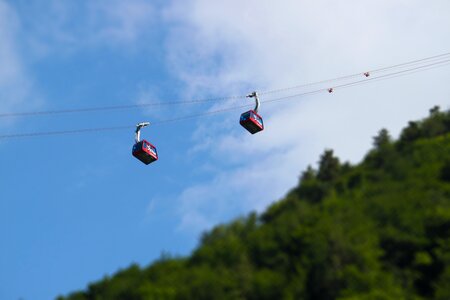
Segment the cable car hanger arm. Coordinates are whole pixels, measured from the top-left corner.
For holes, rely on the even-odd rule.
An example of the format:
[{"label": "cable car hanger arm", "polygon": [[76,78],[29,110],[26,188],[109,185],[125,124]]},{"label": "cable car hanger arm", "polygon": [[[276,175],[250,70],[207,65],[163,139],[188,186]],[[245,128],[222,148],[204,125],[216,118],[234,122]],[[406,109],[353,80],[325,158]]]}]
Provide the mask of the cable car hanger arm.
[{"label": "cable car hanger arm", "polygon": [[151,124],[148,122],[140,122],[142,123],[138,123],[136,126],[135,138],[135,142],[138,143],[140,142],[140,131],[142,128],[147,126]]},{"label": "cable car hanger arm", "polygon": [[260,106],[260,103],[257,92],[255,91],[245,97],[250,98],[255,98],[255,103],[256,101],[254,110],[257,114],[258,112],[258,110]]}]

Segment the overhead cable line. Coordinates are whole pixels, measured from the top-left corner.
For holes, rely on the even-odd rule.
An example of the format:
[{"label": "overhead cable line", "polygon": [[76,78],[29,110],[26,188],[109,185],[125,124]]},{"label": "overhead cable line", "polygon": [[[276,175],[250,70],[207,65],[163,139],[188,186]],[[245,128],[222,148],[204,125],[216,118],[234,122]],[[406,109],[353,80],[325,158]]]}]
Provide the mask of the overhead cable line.
[{"label": "overhead cable line", "polygon": [[45,136],[62,135],[82,133],[98,132],[105,131],[114,131],[135,128],[135,126],[131,126],[126,126],[104,127],[97,128],[93,128],[79,129],[72,130],[50,131],[26,133],[10,134],[0,135],[0,140],[3,139],[19,138],[32,137]]},{"label": "overhead cable line", "polygon": [[[22,112],[0,113],[0,118],[36,116],[67,114],[93,112],[110,111],[116,111],[149,107],[162,106],[179,105],[196,104],[240,99],[244,99],[246,95],[242,95],[238,96],[232,96],[222,97],[191,100],[167,101],[143,103],[125,105],[105,106],[91,107],[67,109],[38,111]],[[450,52],[421,59],[372,70],[334,78],[283,88],[259,92],[259,95],[266,95],[279,93],[297,89],[321,85],[324,84],[338,82],[366,75],[367,78],[370,75],[391,70],[408,67],[414,65],[423,64],[423,66],[419,65],[418,69],[429,66],[432,61],[432,65],[447,62],[450,57]],[[362,81],[366,81],[374,77],[361,80]]]},{"label": "overhead cable line", "polygon": [[409,75],[415,73],[432,69],[449,65],[450,63],[450,57],[449,59],[418,67],[411,68],[399,71],[378,76],[341,84],[333,86],[330,86],[300,93],[285,96],[273,99],[266,100],[260,101],[263,103],[267,103],[276,102],[299,97],[304,96],[311,95],[323,92],[329,92],[330,90],[334,91],[338,89],[351,87],[355,86],[374,82]]},{"label": "overhead cable line", "polygon": [[[29,137],[45,136],[62,135],[75,134],[96,132],[109,131],[128,130],[136,127],[134,126],[126,125],[124,126],[117,126],[107,127],[91,128],[79,129],[71,130],[49,131],[26,133],[8,134],[0,135],[0,139],[22,138]],[[180,121],[184,120],[193,119],[197,118],[211,115],[230,111],[245,108],[252,105],[243,105],[241,106],[235,106],[216,110],[203,113],[185,116],[152,122],[152,125],[158,125]]]},{"label": "overhead cable line", "polygon": [[368,71],[373,73],[375,72],[379,72],[384,71],[390,69],[407,66],[424,62],[427,62],[438,59],[446,59],[450,56],[450,52],[446,53],[429,57],[412,61],[407,62],[399,64],[381,68],[370,70]]},{"label": "overhead cable line", "polygon": [[[440,67],[450,65],[450,57],[449,59],[438,62],[431,63],[426,65],[407,69],[361,80],[355,81],[333,86],[333,90],[352,87],[377,81],[390,79]],[[124,125],[126,126],[118,126],[69,130],[55,131],[49,131],[29,133],[6,134],[0,135],[0,139],[23,138],[27,137],[48,136],[58,135],[77,134],[95,132],[107,131],[128,130],[136,126]],[[242,105],[240,106],[233,106],[196,114],[163,120],[152,122],[153,125],[159,125],[203,117],[226,112],[249,107],[253,105]],[[260,101],[264,103],[268,104],[287,100],[320,93],[327,92],[331,88],[321,88],[317,89],[276,98]]]},{"label": "overhead cable line", "polygon": [[156,102],[135,104],[125,105],[107,106],[91,107],[74,109],[52,110],[43,111],[39,111],[8,113],[0,113],[0,118],[13,117],[35,116],[42,115],[52,115],[63,114],[78,113],[91,112],[108,111],[141,108],[157,106],[181,105],[186,104],[192,104],[219,101],[238,99],[245,98],[245,94],[244,96],[236,96],[222,97],[202,99],[194,100],[176,101],[172,101]]},{"label": "overhead cable line", "polygon": [[345,80],[357,77],[361,77],[363,74],[367,77],[372,74],[403,67],[407,67],[412,65],[434,61],[439,59],[450,58],[450,52],[442,54],[433,56],[421,59],[411,61],[386,67],[375,69],[343,76],[319,81],[282,88],[267,91],[259,92],[260,95],[264,95],[277,93],[284,92],[291,90],[314,86],[322,84]]},{"label": "overhead cable line", "polygon": [[342,84],[332,87],[334,89],[339,88],[343,88],[361,84],[384,80],[393,78],[407,75],[440,67],[446,66],[450,64],[450,57],[449,59],[440,61],[438,62],[432,63],[422,66],[407,69],[378,76],[357,81]]}]

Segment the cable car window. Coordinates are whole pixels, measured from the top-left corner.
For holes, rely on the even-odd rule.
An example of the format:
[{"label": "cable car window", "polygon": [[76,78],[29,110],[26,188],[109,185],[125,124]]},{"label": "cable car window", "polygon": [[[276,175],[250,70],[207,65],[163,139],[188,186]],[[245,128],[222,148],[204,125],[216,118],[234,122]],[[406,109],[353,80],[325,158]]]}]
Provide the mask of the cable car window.
[{"label": "cable car window", "polygon": [[247,113],[242,114],[240,119],[243,121],[247,120],[250,116],[250,112],[245,112]]}]

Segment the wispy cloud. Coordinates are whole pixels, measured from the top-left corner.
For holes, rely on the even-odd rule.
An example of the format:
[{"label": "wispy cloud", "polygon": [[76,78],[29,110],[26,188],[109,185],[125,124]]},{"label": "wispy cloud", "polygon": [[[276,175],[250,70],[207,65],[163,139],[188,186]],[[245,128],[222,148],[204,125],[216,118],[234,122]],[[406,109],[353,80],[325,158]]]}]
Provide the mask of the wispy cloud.
[{"label": "wispy cloud", "polygon": [[143,33],[150,31],[158,19],[153,6],[148,1],[140,0],[134,0],[125,2],[121,1],[113,1],[92,3],[89,8],[91,16],[90,17],[90,22],[96,30],[97,34],[96,38],[100,38],[104,41],[106,40],[123,43],[135,42]]},{"label": "wispy cloud", "polygon": [[28,27],[27,37],[30,45],[38,56],[43,56],[58,53],[71,53],[93,47],[110,46],[119,46],[123,49],[131,50],[143,44],[141,38],[153,32],[153,28],[158,21],[158,16],[152,3],[144,0],[115,1],[90,1],[64,2],[53,0],[46,3],[45,13],[42,13],[42,3],[31,3],[28,10],[40,12],[27,21]]},{"label": "wispy cloud", "polygon": [[[0,1],[0,111],[7,112],[23,109],[25,106],[29,108],[34,106],[35,102],[28,97],[32,88],[32,83],[27,73],[21,54],[20,48],[18,44],[17,36],[20,30],[20,22],[14,10],[4,1]],[[11,123],[11,119],[7,120],[0,120],[1,124]]]},{"label": "wispy cloud", "polygon": [[[117,1],[90,1],[64,2],[52,0],[45,3],[37,2],[30,2],[25,5],[0,0],[0,108],[2,112],[32,110],[43,103],[43,99],[39,94],[39,78],[33,80],[32,65],[37,62],[41,63],[46,59],[54,62],[54,56],[64,56],[92,49],[106,47],[119,49],[125,53],[132,51],[139,47],[147,47],[155,25],[158,21],[158,15],[155,10],[153,3],[143,0]],[[9,118],[0,120],[0,124],[12,124],[14,120]]]},{"label": "wispy cloud", "polygon": [[[427,3],[420,1],[309,1],[305,2],[291,1],[229,1],[220,3],[203,0],[192,0],[181,3],[174,1],[166,13],[166,21],[172,24],[171,34],[167,41],[167,59],[175,75],[186,83],[189,93],[222,95],[248,92],[255,88],[273,89],[360,72],[367,68],[384,66],[446,52],[450,50],[450,3],[444,0]],[[445,107],[450,106],[450,89],[446,83],[450,75],[448,68],[399,79],[320,95],[262,107],[261,113],[265,119],[266,131],[252,136],[247,134],[232,117],[228,120],[236,126],[230,128],[225,121],[212,131],[209,125],[200,125],[193,137],[198,155],[203,155],[216,162],[218,167],[209,179],[185,190],[178,198],[182,219],[181,228],[195,230],[222,220],[228,216],[254,209],[261,209],[270,202],[279,198],[295,183],[300,172],[307,164],[314,163],[324,148],[333,148],[341,158],[355,162],[360,160],[371,143],[371,136],[385,126],[395,135],[408,120],[421,117],[432,105],[439,104]]]}]

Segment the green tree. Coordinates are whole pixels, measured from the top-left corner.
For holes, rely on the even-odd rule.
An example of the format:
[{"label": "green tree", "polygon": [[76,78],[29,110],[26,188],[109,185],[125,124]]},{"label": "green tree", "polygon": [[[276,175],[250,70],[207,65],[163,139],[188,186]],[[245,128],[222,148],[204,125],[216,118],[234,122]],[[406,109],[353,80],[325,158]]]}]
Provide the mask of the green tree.
[{"label": "green tree", "polygon": [[319,169],[317,175],[317,179],[318,179],[325,182],[329,182],[333,181],[338,177],[340,169],[340,163],[338,158],[333,155],[333,150],[325,150],[323,154],[321,155],[319,163]]},{"label": "green tree", "polygon": [[379,131],[378,135],[374,137],[374,139],[373,143],[376,149],[378,149],[382,148],[391,143],[391,137],[387,129],[384,128]]},{"label": "green tree", "polygon": [[199,246],[186,258],[164,255],[146,268],[133,265],[99,281],[88,285],[87,290],[75,292],[66,297],[59,296],[57,300],[146,299],[282,299],[367,300],[392,299],[418,300],[427,299],[450,300],[450,168],[450,112],[441,112],[435,106],[427,119],[410,123],[402,132],[399,141],[392,141],[387,130],[381,130],[374,139],[374,147],[359,165],[342,164],[330,149],[321,154],[318,171],[309,166],[302,174],[298,184],[285,198],[274,203],[260,215],[253,213],[226,224],[222,224],[203,234]]}]

